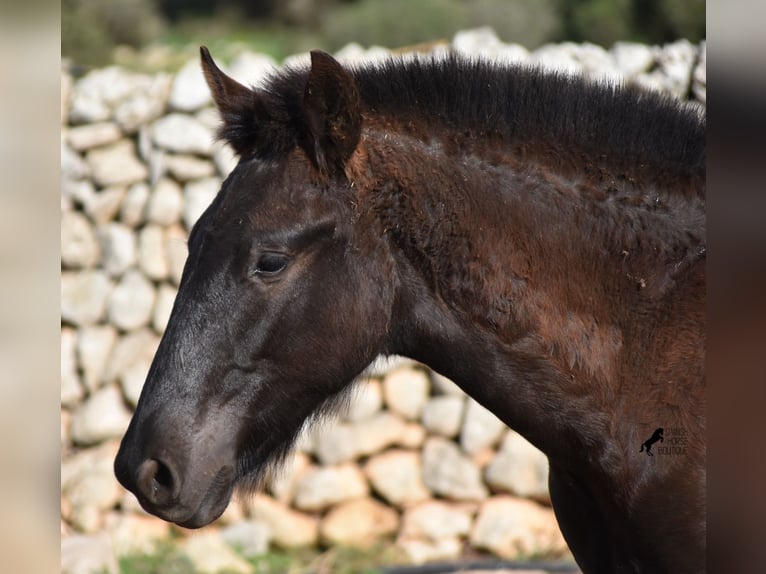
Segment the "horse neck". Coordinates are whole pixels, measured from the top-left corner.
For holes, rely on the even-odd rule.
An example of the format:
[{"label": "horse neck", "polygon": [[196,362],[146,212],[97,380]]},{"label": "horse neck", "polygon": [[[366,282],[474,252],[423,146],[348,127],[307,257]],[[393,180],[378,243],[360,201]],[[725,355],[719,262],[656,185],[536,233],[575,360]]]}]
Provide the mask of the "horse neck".
[{"label": "horse neck", "polygon": [[[368,132],[365,137],[365,161],[368,166],[366,193],[360,193],[359,205],[365,224],[387,240],[397,265],[401,287],[389,351],[417,358],[455,380],[466,391],[547,452],[598,441],[599,424],[585,433],[572,431],[584,412],[603,412],[600,405],[614,399],[618,352],[623,346],[633,310],[646,311],[674,281],[665,267],[657,268],[658,252],[679,264],[693,256],[686,229],[674,230],[659,217],[650,218],[637,191],[626,186],[609,203],[599,199],[599,190],[579,191],[573,173],[522,157],[475,149],[458,156],[449,146],[449,138],[425,140],[404,136]],[[631,223],[646,228],[647,218],[656,228],[649,237],[631,236]],[[538,416],[552,423],[542,427],[534,421]],[[689,216],[688,229],[700,223],[694,216]],[[566,445],[563,435],[581,444]]]}]

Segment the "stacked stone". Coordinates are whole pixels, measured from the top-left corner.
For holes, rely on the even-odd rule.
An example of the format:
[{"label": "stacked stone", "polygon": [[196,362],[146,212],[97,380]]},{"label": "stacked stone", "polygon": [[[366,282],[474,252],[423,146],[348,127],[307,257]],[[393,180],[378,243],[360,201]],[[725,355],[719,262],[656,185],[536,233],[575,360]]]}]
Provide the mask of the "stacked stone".
[{"label": "stacked stone", "polygon": [[[62,566],[72,572],[85,572],[91,563],[115,572],[115,555],[150,551],[154,541],[170,535],[166,524],[145,514],[113,478],[112,462],[170,313],[185,260],[187,232],[214,196],[236,161],[229,149],[213,137],[218,119],[195,59],[176,74],[140,75],[116,68],[96,69],[78,80],[62,71],[61,204],[61,491]],[[507,558],[538,553],[560,554],[566,550],[548,502],[546,461],[544,456],[445,378],[413,362],[401,359],[371,368],[358,382],[349,408],[337,420],[309,428],[282,472],[270,478],[265,493],[233,502],[217,524],[187,537],[183,547],[201,571],[249,571],[234,547],[247,557],[274,547],[363,544],[391,537],[412,562],[458,558],[468,547]],[[528,62],[610,79],[620,78],[705,103],[705,47],[682,41],[661,48],[619,43],[608,52],[594,45],[558,44],[530,52],[520,46],[500,42],[488,28],[458,33],[450,45],[434,45],[437,54],[451,49],[500,61]],[[257,85],[276,64],[266,56],[244,53],[227,71],[245,83]],[[364,49],[352,43],[336,55],[346,62],[374,61],[390,54],[383,48]],[[307,61],[304,54],[285,63]]]}]

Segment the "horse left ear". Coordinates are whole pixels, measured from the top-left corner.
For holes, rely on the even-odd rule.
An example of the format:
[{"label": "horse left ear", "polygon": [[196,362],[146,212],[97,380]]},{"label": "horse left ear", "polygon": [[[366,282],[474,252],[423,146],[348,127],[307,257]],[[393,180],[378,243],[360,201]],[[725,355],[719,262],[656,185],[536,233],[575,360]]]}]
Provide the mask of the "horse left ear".
[{"label": "horse left ear", "polygon": [[359,143],[361,131],[361,112],[360,98],[356,82],[350,73],[342,67],[338,61],[328,54],[321,51],[311,51],[311,68],[304,93],[303,104],[305,119],[310,136],[308,146],[318,169],[325,174],[342,174],[345,163],[351,156]]}]

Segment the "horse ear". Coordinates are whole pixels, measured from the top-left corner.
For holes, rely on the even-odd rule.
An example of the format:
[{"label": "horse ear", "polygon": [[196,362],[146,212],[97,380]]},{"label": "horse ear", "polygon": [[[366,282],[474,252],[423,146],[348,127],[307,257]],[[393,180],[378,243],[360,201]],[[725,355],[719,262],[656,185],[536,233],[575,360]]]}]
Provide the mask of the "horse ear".
[{"label": "horse ear", "polygon": [[275,119],[269,109],[268,96],[261,91],[248,88],[225,74],[216,64],[205,46],[201,46],[200,50],[202,71],[224,124],[219,129],[219,137],[227,141],[240,156],[249,151],[258,150],[274,139],[271,134],[274,130]]},{"label": "horse ear", "polygon": [[311,68],[304,92],[303,107],[310,138],[309,146],[316,164],[321,172],[337,174],[343,172],[345,162],[351,157],[359,142],[361,131],[360,97],[354,78],[330,55],[321,51],[311,51]]}]

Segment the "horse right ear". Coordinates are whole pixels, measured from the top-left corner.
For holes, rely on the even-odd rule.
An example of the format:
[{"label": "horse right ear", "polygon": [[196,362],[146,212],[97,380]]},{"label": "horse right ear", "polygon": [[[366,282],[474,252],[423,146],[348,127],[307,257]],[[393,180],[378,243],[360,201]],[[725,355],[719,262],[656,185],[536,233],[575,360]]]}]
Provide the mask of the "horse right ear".
[{"label": "horse right ear", "polygon": [[225,74],[216,64],[205,46],[201,46],[200,50],[202,70],[223,123],[218,133],[219,137],[228,142],[239,156],[264,148],[271,142],[275,126],[275,119],[269,109],[268,95],[261,91],[248,88]]}]

